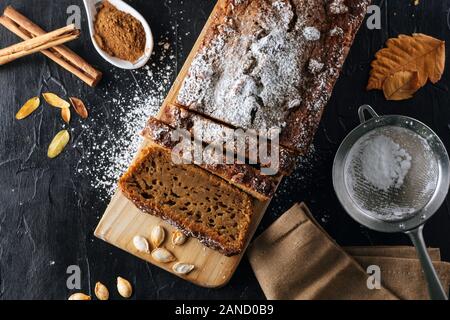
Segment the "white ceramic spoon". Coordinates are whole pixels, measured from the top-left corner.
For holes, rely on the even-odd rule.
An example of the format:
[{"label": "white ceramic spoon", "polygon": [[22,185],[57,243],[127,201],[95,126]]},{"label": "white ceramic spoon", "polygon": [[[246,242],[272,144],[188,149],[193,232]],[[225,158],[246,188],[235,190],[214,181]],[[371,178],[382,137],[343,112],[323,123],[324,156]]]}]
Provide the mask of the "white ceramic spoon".
[{"label": "white ceramic spoon", "polygon": [[150,58],[154,47],[154,42],[152,33],[148,23],[142,15],[128,4],[121,0],[107,0],[119,10],[130,14],[141,22],[146,34],[146,47],[143,56],[134,63],[111,56],[100,48],[94,38],[95,29],[94,24],[98,6],[104,0],[83,0],[86,9],[91,39],[94,46],[100,55],[108,62],[117,67],[124,69],[137,69],[145,65]]}]

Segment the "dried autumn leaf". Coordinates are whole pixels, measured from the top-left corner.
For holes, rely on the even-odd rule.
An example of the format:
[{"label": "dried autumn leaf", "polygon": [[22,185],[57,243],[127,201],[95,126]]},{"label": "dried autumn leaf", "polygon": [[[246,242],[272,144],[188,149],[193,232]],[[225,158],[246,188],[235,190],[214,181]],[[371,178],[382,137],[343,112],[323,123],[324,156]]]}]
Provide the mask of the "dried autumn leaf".
[{"label": "dried autumn leaf", "polygon": [[48,157],[52,159],[57,157],[64,149],[68,143],[70,139],[70,135],[68,131],[66,130],[62,130],[55,136],[49,146],[48,151]]},{"label": "dried autumn leaf", "polygon": [[62,108],[61,111],[61,116],[63,120],[67,123],[69,123],[71,118],[71,113],[69,108]]},{"label": "dried autumn leaf", "polygon": [[66,101],[61,98],[55,94],[53,93],[43,93],[43,96],[47,103],[54,107],[61,108],[70,108],[70,106],[69,102]]},{"label": "dried autumn leaf", "polygon": [[390,76],[384,81],[383,86],[383,91],[385,96],[387,100],[403,100],[407,99],[412,98],[413,94],[420,88],[419,81],[419,77],[418,72],[404,71],[399,71]]},{"label": "dried autumn leaf", "polygon": [[399,35],[398,38],[392,38],[387,41],[386,48],[379,50],[376,54],[376,59],[371,63],[372,68],[367,88],[368,90],[375,89],[382,89],[384,81],[390,76],[400,71],[405,71],[418,72],[418,79],[420,87],[424,86],[428,79],[433,83],[439,81],[443,73],[445,65],[445,42],[423,34],[417,33],[411,36],[403,35]]},{"label": "dried autumn leaf", "polygon": [[74,109],[79,116],[84,119],[88,118],[88,112],[86,107],[83,101],[79,99],[74,97],[70,97],[69,99]]},{"label": "dried autumn leaf", "polygon": [[16,117],[17,120],[21,120],[27,117],[31,114],[38,108],[40,104],[40,100],[39,97],[34,97],[30,99],[21,107],[21,109],[17,112]]}]

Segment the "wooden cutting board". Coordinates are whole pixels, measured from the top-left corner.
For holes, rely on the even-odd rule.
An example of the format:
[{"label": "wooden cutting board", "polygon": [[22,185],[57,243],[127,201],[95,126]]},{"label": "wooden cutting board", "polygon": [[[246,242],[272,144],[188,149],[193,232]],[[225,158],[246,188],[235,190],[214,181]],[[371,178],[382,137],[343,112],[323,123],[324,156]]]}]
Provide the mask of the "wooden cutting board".
[{"label": "wooden cutting board", "polygon": [[[139,235],[149,238],[153,226],[162,225],[166,231],[166,241],[162,245],[174,254],[178,261],[194,264],[195,268],[192,272],[183,278],[197,285],[210,288],[223,286],[229,281],[237,267],[244,253],[232,257],[228,257],[208,248],[192,237],[183,246],[173,246],[170,240],[171,234],[175,229],[160,218],[141,212],[119,190],[113,197],[95,231],[95,236],[138,257],[172,273],[172,263],[168,264],[157,263],[150,255],[138,252],[134,247],[132,240],[135,235]],[[204,28],[167,96],[163,105],[174,102],[193,59],[203,39],[205,33],[223,0],[219,0],[212,12]],[[249,233],[249,242],[262,218],[270,201],[262,202],[255,200],[254,205],[254,214]],[[144,141],[142,148],[146,145]]]}]

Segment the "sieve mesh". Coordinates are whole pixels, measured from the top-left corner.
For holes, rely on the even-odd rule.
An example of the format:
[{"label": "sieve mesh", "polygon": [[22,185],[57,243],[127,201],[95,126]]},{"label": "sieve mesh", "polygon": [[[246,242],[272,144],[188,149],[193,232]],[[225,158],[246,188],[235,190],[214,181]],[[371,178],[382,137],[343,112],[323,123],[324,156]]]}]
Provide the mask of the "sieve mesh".
[{"label": "sieve mesh", "polygon": [[[365,213],[378,219],[388,221],[405,219],[413,215],[424,207],[431,199],[437,186],[439,175],[439,169],[437,161],[428,143],[423,137],[409,129],[391,126],[384,126],[375,129],[365,134],[354,144],[345,161],[345,184],[348,193],[356,205]],[[411,157],[411,166],[401,186],[393,186],[385,190],[381,190],[370,183],[363,174],[363,156],[368,142],[378,136],[384,136],[389,138],[405,150]]]}]

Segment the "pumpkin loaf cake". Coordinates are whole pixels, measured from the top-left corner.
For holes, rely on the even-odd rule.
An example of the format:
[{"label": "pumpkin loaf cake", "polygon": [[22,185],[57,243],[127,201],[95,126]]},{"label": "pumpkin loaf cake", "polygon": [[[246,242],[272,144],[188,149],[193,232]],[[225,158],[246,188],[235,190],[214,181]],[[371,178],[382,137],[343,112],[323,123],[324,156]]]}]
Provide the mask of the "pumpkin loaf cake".
[{"label": "pumpkin loaf cake", "polygon": [[[186,76],[176,94],[176,105],[165,104],[158,117],[170,127],[187,129],[201,142],[212,143],[237,128],[256,130],[261,135],[273,128],[281,129],[279,171],[284,174],[291,172],[296,159],[288,155],[305,154],[310,146],[325,106],[330,96],[357,31],[365,16],[370,0],[219,0],[213,15],[190,65]],[[188,235],[198,238],[202,243],[228,256],[242,253],[247,240],[253,212],[253,201],[251,196],[243,190],[255,192],[257,186],[241,181],[231,185],[229,173],[237,167],[205,167],[173,161],[175,156],[160,128],[147,128],[146,134],[153,137],[154,143],[140,152],[139,156],[118,183],[122,191],[139,209],[168,221]],[[259,162],[262,170],[267,164],[259,158],[251,160]],[[268,192],[258,189],[257,194]]]},{"label": "pumpkin loaf cake", "polygon": [[[179,129],[184,129],[190,132],[195,138],[208,144],[217,143],[222,143],[226,149],[226,143],[227,139],[235,139],[235,127],[222,123],[213,120],[182,107],[174,104],[166,104],[161,109],[159,113],[159,118],[172,127]],[[277,168],[277,172],[286,175],[290,175],[295,168],[298,157],[296,153],[282,146],[277,147],[278,156],[271,159],[270,146],[268,146],[269,157],[263,160],[259,159],[259,153],[256,158],[251,158],[248,151],[248,140],[246,142],[245,154],[239,154],[239,150],[236,147],[232,150],[228,150],[248,159],[250,164],[257,164],[261,167],[266,168],[273,167]],[[272,160],[276,162],[274,164]]]},{"label": "pumpkin loaf cake", "polygon": [[[194,161],[194,163],[211,173],[220,177],[261,201],[268,201],[274,194],[278,184],[279,178],[275,176],[264,175],[257,169],[247,164],[233,163],[235,164],[226,164],[226,157],[223,153],[219,154],[215,154],[212,149],[205,148],[203,154],[206,159],[202,159],[198,163]],[[170,152],[174,152],[181,140],[175,135],[176,129],[172,128],[156,118],[150,118],[147,123],[145,128],[142,133],[144,137],[151,140],[157,145],[166,149]],[[193,143],[202,143],[189,138],[189,150],[179,155],[189,161],[195,160],[193,154],[194,150]]]},{"label": "pumpkin loaf cake", "polygon": [[216,13],[189,68],[187,76],[183,82],[177,96],[178,103],[221,122],[245,129],[266,130],[270,128],[281,128],[280,144],[302,153],[308,148],[313,138],[324,108],[331,94],[356,33],[365,16],[370,0],[220,0]]},{"label": "pumpkin loaf cake", "polygon": [[209,173],[196,165],[177,164],[173,161],[171,153],[161,147],[151,145],[141,151],[139,156],[125,174],[120,179],[119,186],[125,196],[143,211],[162,218],[179,229],[187,235],[198,238],[204,244],[228,256],[241,253],[245,245],[253,211],[252,197],[218,177]]}]

